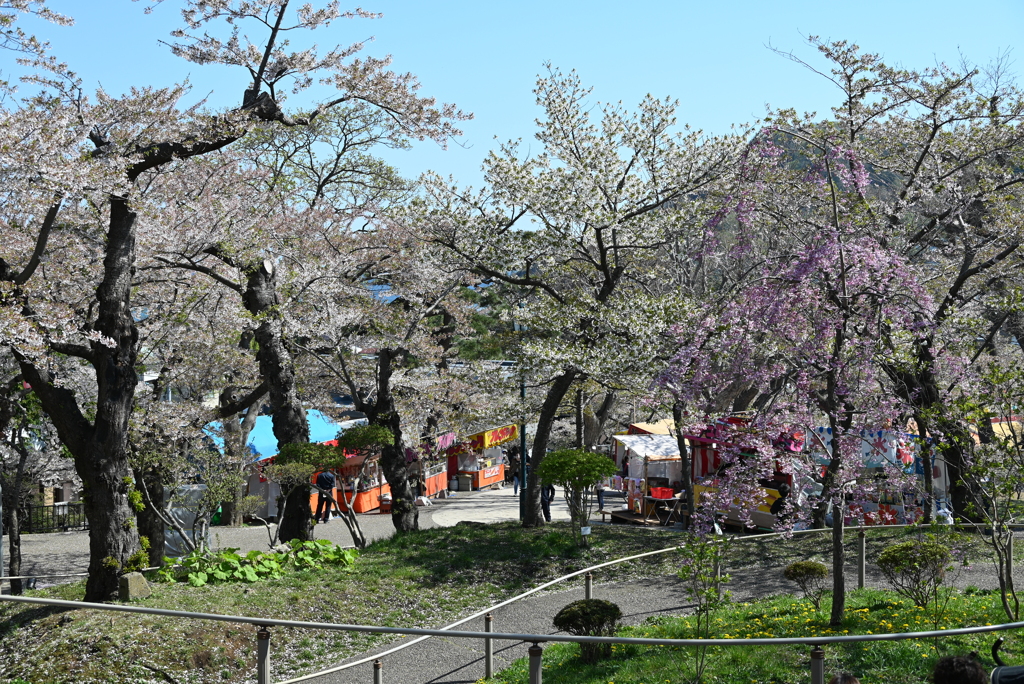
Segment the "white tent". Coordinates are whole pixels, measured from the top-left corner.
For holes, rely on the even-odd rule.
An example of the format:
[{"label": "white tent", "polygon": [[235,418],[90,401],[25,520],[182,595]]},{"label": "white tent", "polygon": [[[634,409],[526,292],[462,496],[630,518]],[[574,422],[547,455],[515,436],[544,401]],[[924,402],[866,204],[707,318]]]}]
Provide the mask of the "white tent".
[{"label": "white tent", "polygon": [[613,437],[615,444],[615,460],[621,470],[624,460],[628,461],[627,477],[633,479],[666,478],[669,483],[682,481],[682,465],[677,439],[671,435],[645,434],[647,435],[617,435]]}]

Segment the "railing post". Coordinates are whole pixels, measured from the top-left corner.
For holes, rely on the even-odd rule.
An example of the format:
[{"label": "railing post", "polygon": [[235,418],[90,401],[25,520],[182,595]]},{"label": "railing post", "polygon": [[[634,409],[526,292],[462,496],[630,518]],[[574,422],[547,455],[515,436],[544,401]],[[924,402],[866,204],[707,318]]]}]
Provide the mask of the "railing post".
[{"label": "railing post", "polygon": [[865,588],[866,554],[866,535],[865,530],[861,528],[858,534],[858,588],[861,589]]},{"label": "railing post", "polygon": [[383,665],[381,659],[376,659],[373,664],[373,680],[374,684],[383,684],[383,676],[382,671]]},{"label": "railing post", "polygon": [[270,649],[270,633],[266,626],[260,626],[257,632],[257,680],[258,684],[271,684]]},{"label": "railing post", "polygon": [[[485,658],[485,678],[493,678],[493,643],[491,638],[485,638],[484,646]],[[493,632],[493,617],[491,613],[487,613],[485,617],[485,632]]]},{"label": "railing post", "polygon": [[810,654],[811,660],[811,684],[825,684],[825,678],[824,659],[825,655],[824,651],[820,645],[815,645]]},{"label": "railing post", "polygon": [[528,649],[529,661],[529,684],[542,684],[542,658],[543,648],[536,642]]},{"label": "railing post", "polygon": [[593,598],[593,576],[591,572],[587,572],[585,576],[585,598],[589,600]]}]

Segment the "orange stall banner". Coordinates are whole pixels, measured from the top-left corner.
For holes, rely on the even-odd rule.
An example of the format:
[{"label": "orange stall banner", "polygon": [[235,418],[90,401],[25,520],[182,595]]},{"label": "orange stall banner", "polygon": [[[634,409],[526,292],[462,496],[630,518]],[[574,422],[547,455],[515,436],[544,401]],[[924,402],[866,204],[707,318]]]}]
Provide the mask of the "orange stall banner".
[{"label": "orange stall banner", "polygon": [[450,448],[447,453],[454,456],[470,450],[479,451],[515,440],[519,435],[519,426],[515,424],[509,425],[489,430],[469,436],[466,440]]}]

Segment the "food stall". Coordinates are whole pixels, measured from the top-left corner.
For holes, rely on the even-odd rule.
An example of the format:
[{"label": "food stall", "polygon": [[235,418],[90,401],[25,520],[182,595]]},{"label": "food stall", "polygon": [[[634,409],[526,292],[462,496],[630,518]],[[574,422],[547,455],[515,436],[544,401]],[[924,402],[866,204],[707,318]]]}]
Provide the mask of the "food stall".
[{"label": "food stall", "polygon": [[447,473],[450,478],[458,478],[460,491],[465,484],[468,489],[477,489],[505,482],[505,461],[500,445],[516,440],[519,436],[519,427],[513,424],[480,432],[468,437],[448,450],[448,464]]},{"label": "food stall", "polygon": [[676,438],[666,434],[634,434],[630,435],[617,435],[613,437],[615,461],[620,471],[609,483],[612,488],[626,491],[628,510],[648,517],[655,507],[655,499],[670,499],[681,485],[682,475],[682,463]]},{"label": "food stall", "polygon": [[448,488],[447,466],[446,462],[431,462],[421,459],[409,463],[410,478],[421,484],[420,491],[420,496],[433,497]]},{"label": "food stall", "polygon": [[432,438],[420,445],[418,449],[406,449],[407,461],[410,479],[417,483],[419,491],[418,495],[431,498],[448,489],[447,449],[451,447],[456,441],[456,436],[454,432],[446,432]]},{"label": "food stall", "polygon": [[[332,494],[343,511],[347,511],[349,500],[355,513],[363,513],[379,508],[383,499],[390,499],[391,493],[390,487],[385,478],[377,455],[356,454],[350,455],[346,453],[346,460],[344,465],[333,470],[336,476],[336,489]],[[315,513],[317,502],[317,493],[314,489],[310,497],[311,510]],[[323,443],[329,446],[337,446],[337,440],[332,440]]]},{"label": "food stall", "polygon": [[[865,430],[860,433],[859,461],[861,465],[861,476],[866,480],[874,479],[885,467],[895,466],[915,475],[923,487],[924,469],[919,450],[919,439],[918,435],[887,430]],[[844,515],[845,525],[860,525],[913,524],[923,516],[923,508],[919,492],[905,492],[888,489],[868,492],[863,501],[848,501]],[[938,508],[948,507],[949,478],[945,462],[939,449],[932,449],[932,480],[935,502]],[[818,427],[812,432],[811,455],[815,466],[823,470],[828,465],[832,448],[832,430],[827,427]]]}]

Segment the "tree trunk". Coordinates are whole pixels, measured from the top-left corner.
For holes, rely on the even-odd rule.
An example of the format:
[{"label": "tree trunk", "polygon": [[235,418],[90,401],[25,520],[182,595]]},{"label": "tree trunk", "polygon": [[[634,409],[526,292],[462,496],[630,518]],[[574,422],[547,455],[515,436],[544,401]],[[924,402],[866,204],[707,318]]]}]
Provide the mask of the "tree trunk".
[{"label": "tree trunk", "polygon": [[[840,438],[840,426],[833,412],[829,413],[829,425],[832,431],[832,452],[823,483],[823,494],[831,498],[833,523],[832,538],[832,566],[833,588],[830,626],[836,626],[842,623],[845,610],[845,551],[843,546],[845,505],[845,498],[839,478],[843,454]],[[830,383],[830,390],[835,384]]]},{"label": "tree trunk", "polygon": [[[21,575],[21,567],[22,561],[20,527],[20,508],[22,497],[22,478],[26,459],[26,455],[20,454],[18,468],[13,483],[9,481],[4,483],[3,494],[4,530],[8,538],[8,576],[13,577]],[[10,580],[11,591],[12,595],[22,595],[24,588],[24,583],[22,579]]]},{"label": "tree trunk", "polygon": [[[8,537],[8,576],[16,577],[21,575],[22,559],[19,512],[16,501],[5,501],[4,506],[5,518],[4,531]],[[24,590],[24,581],[20,579],[11,579],[10,584],[12,595],[22,595]],[[21,497],[12,497],[16,499]]]},{"label": "tree trunk", "polygon": [[381,464],[390,487],[392,498],[392,521],[396,530],[400,532],[405,532],[418,530],[418,510],[415,504],[415,493],[410,478],[403,445],[401,422],[401,418],[395,406],[390,384],[396,358],[396,350],[384,348],[378,351],[378,376],[377,397],[371,417],[371,423],[388,428],[394,436],[394,443],[382,449]]},{"label": "tree trunk", "polygon": [[[243,301],[247,311],[263,319],[255,333],[255,339],[258,344],[257,359],[262,379],[267,384],[273,424],[273,432],[277,440],[279,450],[283,445],[309,442],[309,428],[305,410],[297,394],[293,360],[284,343],[281,317],[276,311],[279,301],[276,291],[275,270],[273,261],[265,260],[261,265],[248,269],[248,279]],[[310,485],[298,486],[288,497],[288,504],[279,522],[281,540],[312,541],[312,514],[309,503]]]},{"label": "tree trunk", "polygon": [[232,498],[221,503],[222,512],[221,523],[235,528],[243,524],[242,513],[237,503],[246,495],[246,485],[244,479],[245,468],[251,460],[247,447],[248,438],[254,426],[259,413],[259,399],[264,393],[259,393],[240,420],[238,412],[229,413],[240,398],[238,387],[230,386],[222,390],[220,397],[221,419],[224,435],[224,456],[236,463],[243,478],[242,482],[234,492]]},{"label": "tree trunk", "polygon": [[919,409],[914,408],[914,419],[917,425],[918,434],[920,441],[920,456],[922,463],[924,486],[924,496],[922,504],[923,524],[931,524],[933,516],[934,498],[933,468],[931,446],[928,441],[929,428],[926,420]]},{"label": "tree trunk", "polygon": [[538,426],[529,463],[528,481],[525,485],[527,489],[527,499],[523,523],[523,527],[534,527],[544,525],[544,520],[541,508],[541,483],[537,475],[537,470],[545,456],[552,426],[560,404],[575,380],[581,377],[580,373],[573,369],[567,369],[552,382],[538,417]]},{"label": "tree trunk", "polygon": [[[832,556],[833,589],[830,619],[830,626],[835,627],[841,625],[844,619],[846,595],[845,590],[845,576],[844,572],[845,562],[844,535],[844,519],[841,508],[837,511],[835,503],[833,509]],[[838,498],[840,507],[844,504],[841,492]]]},{"label": "tree trunk", "polygon": [[288,494],[285,500],[284,513],[280,517],[278,527],[278,541],[283,542],[290,542],[294,540],[307,541],[312,540],[313,518],[310,503],[310,492],[311,486],[307,484],[294,487]]},{"label": "tree trunk", "polygon": [[[970,483],[965,480],[967,465],[962,445],[970,443],[973,439],[965,426],[956,421],[946,419],[940,411],[936,418],[936,430],[945,436],[938,446],[946,466],[949,484],[948,497],[954,516],[960,519],[969,519],[968,510],[971,500]],[[917,342],[917,364],[913,372],[906,373],[907,379],[904,383],[908,393],[907,399],[912,402],[916,413],[943,408],[940,404],[942,395],[938,380],[933,371],[935,359],[931,350],[931,338]],[[930,479],[932,473],[928,472],[925,477]]]},{"label": "tree trunk", "polygon": [[610,391],[605,394],[603,401],[595,413],[584,413],[585,430],[584,428],[584,445],[589,450],[599,442],[603,431],[612,411],[616,405],[617,397],[615,391]]},{"label": "tree trunk", "polygon": [[683,432],[683,406],[678,402],[674,402],[672,407],[674,426],[681,461],[683,494],[687,512],[683,519],[685,528],[688,524],[695,512],[694,507],[694,496],[692,470],[692,462]]},{"label": "tree trunk", "polygon": [[132,562],[140,547],[134,511],[129,501],[129,493],[135,483],[128,456],[128,426],[138,379],[136,370],[138,335],[131,309],[130,297],[135,255],[135,213],[129,210],[127,197],[112,197],[104,263],[104,278],[97,290],[98,311],[95,328],[105,339],[106,343],[92,342],[90,359],[95,370],[98,387],[93,424],[83,416],[73,393],[65,388],[56,386],[48,371],[16,353],[22,372],[38,397],[44,410],[57,429],[61,441],[73,456],[77,473],[82,480],[84,511],[89,524],[90,548],[89,578],[86,586],[85,601],[103,602],[117,595],[119,577]]}]

